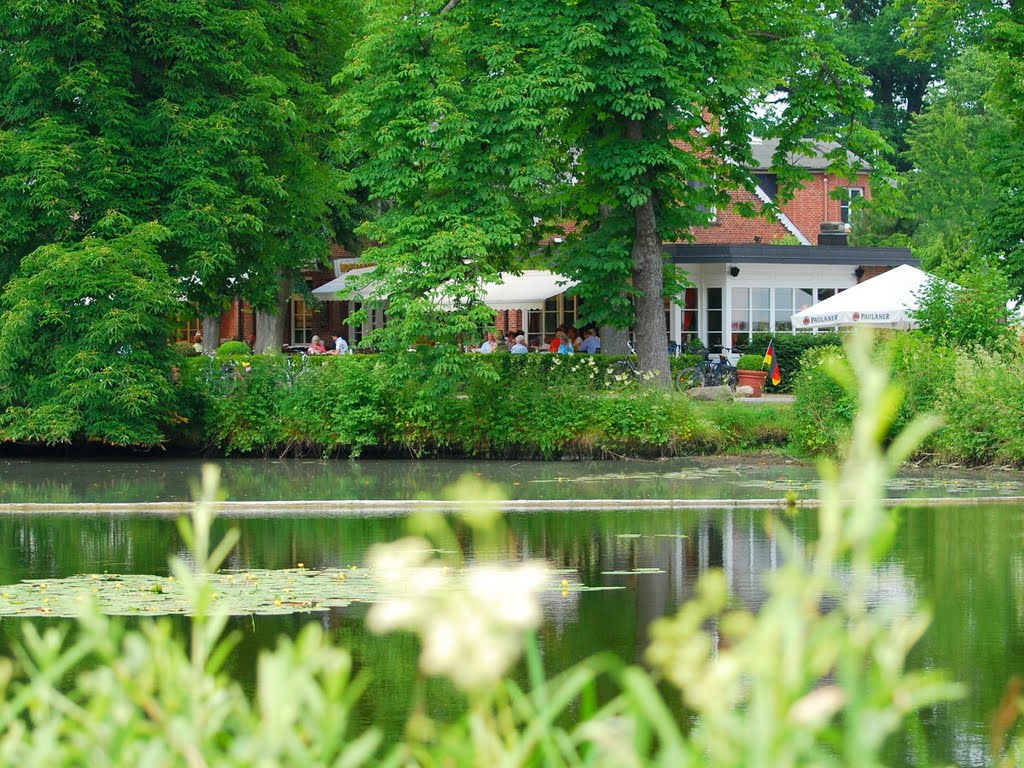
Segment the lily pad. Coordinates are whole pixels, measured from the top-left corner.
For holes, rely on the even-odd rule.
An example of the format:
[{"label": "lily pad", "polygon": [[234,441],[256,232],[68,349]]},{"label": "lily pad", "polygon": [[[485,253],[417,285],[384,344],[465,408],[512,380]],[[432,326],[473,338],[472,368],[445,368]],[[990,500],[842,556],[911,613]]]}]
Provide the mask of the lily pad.
[{"label": "lily pad", "polygon": [[[31,580],[0,587],[0,616],[36,616],[71,617],[81,614],[94,604],[106,615],[160,615],[192,613],[192,608],[180,584],[170,577],[140,574],[85,574],[62,579]],[[316,569],[298,568],[278,570],[223,571],[210,576],[214,609],[233,615],[301,613],[344,607],[354,602],[375,602],[382,594],[378,581],[368,569],[345,568]],[[557,571],[552,573],[546,588],[551,591],[587,591],[574,572]]]}]

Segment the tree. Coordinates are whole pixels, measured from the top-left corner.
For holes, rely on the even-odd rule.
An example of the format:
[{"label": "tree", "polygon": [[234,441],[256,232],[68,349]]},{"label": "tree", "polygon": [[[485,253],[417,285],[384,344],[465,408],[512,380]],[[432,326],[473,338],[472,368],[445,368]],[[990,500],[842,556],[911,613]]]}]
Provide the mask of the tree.
[{"label": "tree", "polygon": [[218,313],[233,296],[242,296],[259,307],[275,307],[280,272],[325,259],[345,198],[342,173],[331,151],[332,130],[326,117],[328,83],[356,29],[356,0],[242,0],[131,0],[113,5],[99,0],[11,0],[0,5],[0,221],[0,281],[15,273],[23,258],[44,244],[73,244],[88,236],[117,237],[144,222],[157,221],[168,231],[158,248],[182,294],[206,313]]},{"label": "tree", "polygon": [[141,225],[124,235],[106,240],[87,236],[79,243],[42,246],[25,258],[21,275],[8,282],[0,301],[0,440],[48,444],[94,441],[120,446],[153,446],[164,441],[163,429],[172,419],[173,394],[169,375],[173,353],[167,342],[169,322],[177,304],[175,285],[157,251],[168,232],[155,224]]},{"label": "tree", "polygon": [[1012,315],[1007,303],[1014,293],[1005,275],[997,268],[984,267],[973,267],[959,276],[959,284],[938,280],[930,280],[919,295],[919,307],[911,314],[918,323],[922,332],[940,344],[968,349],[983,348],[998,351],[1009,349],[1017,345],[1016,331],[1011,323]]},{"label": "tree", "polygon": [[[708,222],[711,206],[727,204],[730,187],[754,188],[748,172],[751,134],[780,139],[776,162],[784,194],[803,176],[785,161],[789,152],[811,153],[809,137],[825,112],[846,113],[864,106],[863,83],[820,34],[821,6],[812,2],[629,0],[621,3],[532,0],[528,2],[377,0],[367,5],[371,24],[346,73],[350,86],[339,108],[353,154],[362,153],[356,176],[380,202],[382,214],[362,230],[378,244],[367,257],[377,264],[376,278],[390,299],[389,337],[397,348],[423,332],[450,346],[487,313],[478,310],[479,283],[529,256],[554,225],[570,220],[581,229],[557,262],[578,279],[588,319],[634,326],[641,366],[669,378],[663,311],[666,264],[661,242],[685,236],[690,227]],[[863,140],[867,132],[854,128],[854,139]],[[845,164],[847,155],[837,151],[833,159]],[[466,309],[443,317],[441,310]]]},{"label": "tree", "polygon": [[876,189],[876,201],[863,219],[859,220],[855,229],[858,245],[909,245],[926,269],[953,279],[989,252],[983,227],[997,206],[1000,192],[995,170],[1012,151],[1012,123],[992,99],[991,92],[1002,58],[977,47],[966,51],[947,69],[946,80],[929,91],[924,111],[914,119],[906,135],[908,148],[903,157],[911,170],[899,175],[897,186]]},{"label": "tree", "polygon": [[946,64],[953,51],[949,48],[933,50],[927,57],[912,57],[904,49],[903,33],[915,12],[914,4],[903,0],[844,0],[842,12],[835,16],[833,28],[834,42],[842,53],[870,79],[869,91],[871,104],[864,114],[857,117],[879,131],[897,153],[897,164],[906,170],[905,164],[898,155],[907,149],[904,135],[914,115],[921,113],[927,88],[942,78]]}]

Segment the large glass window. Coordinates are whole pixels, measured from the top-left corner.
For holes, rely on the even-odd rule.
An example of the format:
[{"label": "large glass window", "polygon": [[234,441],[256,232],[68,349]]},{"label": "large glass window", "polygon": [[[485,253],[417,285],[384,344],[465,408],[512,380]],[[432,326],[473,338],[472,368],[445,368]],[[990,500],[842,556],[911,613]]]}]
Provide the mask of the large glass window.
[{"label": "large glass window", "polygon": [[579,313],[578,297],[567,297],[563,294],[545,300],[543,310],[530,313],[528,333],[532,342],[539,343],[549,343],[559,326],[564,324],[568,327],[576,326]]},{"label": "large glass window", "polygon": [[731,317],[731,346],[742,346],[750,340],[752,333],[770,331],[772,326],[771,303],[771,289],[767,288],[757,287],[753,288],[733,288],[731,294],[732,298]]},{"label": "large glass window", "polygon": [[776,288],[775,293],[774,325],[775,331],[787,331],[791,330],[791,315],[795,313],[794,304],[795,294],[800,292],[800,289],[784,288]]}]

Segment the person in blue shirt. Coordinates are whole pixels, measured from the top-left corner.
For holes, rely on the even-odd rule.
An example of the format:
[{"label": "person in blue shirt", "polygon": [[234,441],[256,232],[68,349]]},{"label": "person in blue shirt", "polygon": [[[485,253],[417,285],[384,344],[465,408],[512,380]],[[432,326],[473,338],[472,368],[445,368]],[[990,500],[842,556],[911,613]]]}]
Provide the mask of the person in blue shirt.
[{"label": "person in blue shirt", "polygon": [[515,337],[515,344],[511,347],[510,352],[512,354],[525,354],[529,351],[525,343],[525,338],[522,334]]},{"label": "person in blue shirt", "polygon": [[566,333],[562,331],[558,331],[556,336],[559,341],[559,345],[557,349],[557,354],[573,354],[575,350]]},{"label": "person in blue shirt", "polygon": [[600,352],[601,346],[600,338],[598,337],[594,328],[588,328],[584,339],[580,346],[579,352],[584,353],[595,354]]}]

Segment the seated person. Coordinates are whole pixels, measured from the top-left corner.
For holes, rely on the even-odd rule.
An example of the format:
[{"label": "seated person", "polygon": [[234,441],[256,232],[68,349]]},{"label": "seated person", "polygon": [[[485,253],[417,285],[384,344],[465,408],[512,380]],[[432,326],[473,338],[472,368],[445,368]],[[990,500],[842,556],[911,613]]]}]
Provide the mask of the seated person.
[{"label": "seated person", "polygon": [[588,328],[585,334],[585,337],[581,343],[579,351],[583,353],[595,354],[600,352],[601,346],[601,342],[594,328]]},{"label": "seated person", "polygon": [[515,344],[511,347],[510,352],[513,354],[525,354],[529,352],[528,348],[525,344],[525,338],[522,334],[515,336]]},{"label": "seated person", "polygon": [[582,344],[583,338],[579,333],[576,327],[572,326],[567,329],[567,333],[569,340],[573,347],[574,351],[579,352]]},{"label": "seated person", "polygon": [[556,351],[559,354],[573,354],[575,350],[567,334],[562,331],[558,331],[556,335],[556,339],[559,343]]},{"label": "seated person", "polygon": [[332,342],[333,348],[327,351],[327,354],[348,354],[350,351],[348,343],[340,334],[334,333],[332,336]]},{"label": "seated person", "polygon": [[204,350],[202,340],[202,336],[201,332],[197,332],[193,338],[193,347],[197,353],[202,354]]},{"label": "seated person", "polygon": [[495,351],[499,345],[495,332],[488,332],[484,341],[481,345],[478,351],[482,353],[490,353]]},{"label": "seated person", "polygon": [[326,354],[326,349],[322,341],[319,336],[315,335],[312,338],[306,353],[313,355],[319,355]]},{"label": "seated person", "polygon": [[559,325],[556,329],[553,337],[549,344],[548,351],[553,354],[557,353],[561,344],[560,334],[564,333],[565,329],[565,325]]}]

